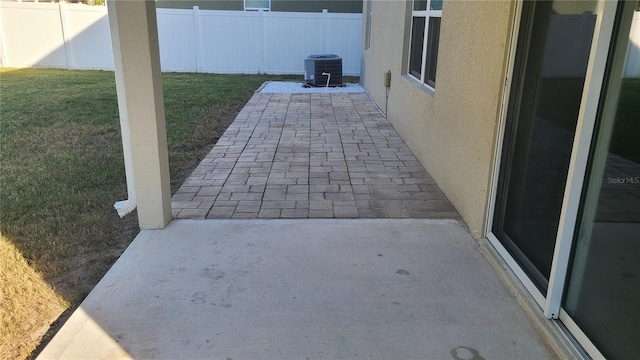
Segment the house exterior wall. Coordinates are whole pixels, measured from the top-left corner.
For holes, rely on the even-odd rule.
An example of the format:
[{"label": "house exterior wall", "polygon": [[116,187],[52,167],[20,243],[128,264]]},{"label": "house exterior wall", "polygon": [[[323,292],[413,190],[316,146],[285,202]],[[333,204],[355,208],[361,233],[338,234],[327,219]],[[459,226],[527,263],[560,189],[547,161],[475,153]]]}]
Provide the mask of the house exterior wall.
[{"label": "house exterior wall", "polygon": [[[475,237],[483,237],[499,113],[507,64],[508,43],[513,20],[514,4],[508,1],[445,1],[443,7],[435,94],[429,95],[425,88],[407,74],[412,1],[373,1],[370,48],[363,51],[362,82],[380,108],[387,113],[388,118],[416,156],[461,214]],[[383,75],[388,70],[392,71],[392,79],[386,108]],[[365,20],[362,28],[367,29]]]},{"label": "house exterior wall", "polygon": [[[324,8],[333,13],[362,13],[362,0],[271,0],[271,10],[285,12],[321,12]],[[190,9],[194,6],[198,6],[202,10],[244,10],[244,0],[217,0],[213,1],[209,0],[156,0],[156,4],[158,8],[167,8]]]}]

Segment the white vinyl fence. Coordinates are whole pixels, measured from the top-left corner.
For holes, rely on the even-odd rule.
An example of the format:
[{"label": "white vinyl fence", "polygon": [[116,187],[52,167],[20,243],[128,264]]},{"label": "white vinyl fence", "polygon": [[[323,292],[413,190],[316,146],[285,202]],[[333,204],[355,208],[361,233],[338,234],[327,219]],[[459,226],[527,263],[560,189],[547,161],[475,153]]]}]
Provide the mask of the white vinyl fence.
[{"label": "white vinyl fence", "polygon": [[[200,10],[196,7],[192,10],[170,9],[157,9],[157,15],[162,71],[233,73],[304,74],[304,59],[311,54],[330,53],[340,55],[343,60],[343,74],[348,75],[360,75],[362,14],[323,13],[305,13],[222,11]],[[0,1],[0,65],[4,67],[51,67],[71,69],[93,69],[114,70],[106,6],[58,3],[17,3]]]}]

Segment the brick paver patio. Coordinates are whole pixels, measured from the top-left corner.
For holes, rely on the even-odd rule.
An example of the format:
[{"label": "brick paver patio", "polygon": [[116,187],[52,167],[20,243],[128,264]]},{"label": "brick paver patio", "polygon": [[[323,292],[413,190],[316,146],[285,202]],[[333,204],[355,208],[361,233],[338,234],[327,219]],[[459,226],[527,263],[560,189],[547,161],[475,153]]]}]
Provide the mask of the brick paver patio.
[{"label": "brick paver patio", "polygon": [[173,215],[177,218],[437,218],[460,219],[459,215],[390,124],[371,101],[366,93],[267,94],[255,93],[211,151],[172,198]]}]

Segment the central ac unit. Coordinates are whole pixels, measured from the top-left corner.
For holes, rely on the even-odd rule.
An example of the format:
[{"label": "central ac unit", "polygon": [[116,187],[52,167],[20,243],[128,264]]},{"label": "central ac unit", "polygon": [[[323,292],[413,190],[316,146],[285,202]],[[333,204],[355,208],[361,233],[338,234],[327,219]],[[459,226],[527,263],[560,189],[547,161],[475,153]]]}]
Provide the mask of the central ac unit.
[{"label": "central ac unit", "polygon": [[320,54],[316,55],[310,55],[305,60],[305,83],[312,86],[343,86],[342,73],[342,59],[338,55],[332,54]]}]

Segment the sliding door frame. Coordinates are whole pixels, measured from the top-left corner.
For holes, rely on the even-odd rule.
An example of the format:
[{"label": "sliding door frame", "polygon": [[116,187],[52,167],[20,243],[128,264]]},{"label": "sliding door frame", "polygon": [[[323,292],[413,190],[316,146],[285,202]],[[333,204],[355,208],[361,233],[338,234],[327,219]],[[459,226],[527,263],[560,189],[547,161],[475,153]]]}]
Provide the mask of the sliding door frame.
[{"label": "sliding door frame", "polygon": [[508,59],[507,70],[501,102],[501,107],[499,117],[498,131],[496,145],[494,153],[493,173],[490,192],[490,201],[488,205],[488,214],[485,227],[488,231],[485,235],[490,242],[534,299],[541,308],[544,302],[544,297],[530,278],[492,232],[493,219],[495,211],[499,179],[499,175],[506,128],[506,120],[508,112],[509,99],[511,94],[512,80],[514,72],[520,27],[521,18],[523,10],[523,1],[516,1],[512,21],[512,29],[508,52]]},{"label": "sliding door frame", "polygon": [[523,5],[523,0],[518,0],[513,11],[512,28],[508,51],[507,66],[496,137],[490,192],[485,226],[486,232],[485,236],[515,274],[540,307],[544,315],[549,319],[560,319],[588,353],[593,357],[602,357],[602,355],[561,307],[579,211],[589,156],[603,84],[618,4],[618,0],[598,0],[597,16],[575,134],[557,234],[549,283],[545,297],[525,272],[493,233],[493,221],[496,211],[496,202],[509,103],[509,99],[512,87],[514,70]]},{"label": "sliding door frame", "polygon": [[593,39],[587,70],[571,157],[556,241],[549,284],[545,304],[543,308],[545,316],[550,319],[557,319],[559,314],[563,294],[578,215],[597,115],[613,31],[618,2],[609,0],[601,0],[598,4],[598,10]]}]

